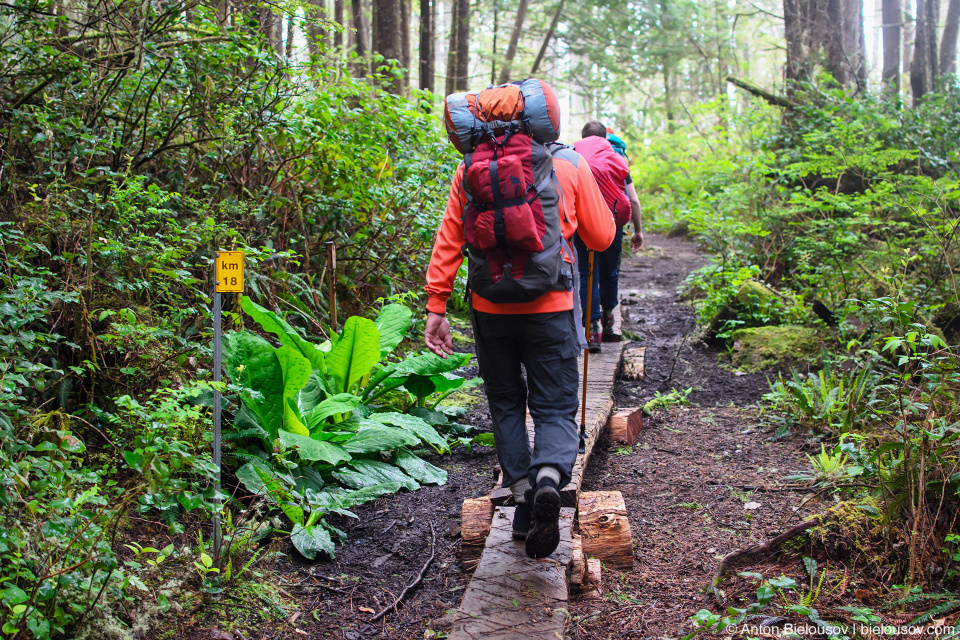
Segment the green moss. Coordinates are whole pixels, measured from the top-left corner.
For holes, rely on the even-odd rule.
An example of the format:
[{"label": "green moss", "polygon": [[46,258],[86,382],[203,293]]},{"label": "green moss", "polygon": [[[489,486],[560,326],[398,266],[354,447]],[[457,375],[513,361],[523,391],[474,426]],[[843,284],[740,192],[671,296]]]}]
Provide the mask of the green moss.
[{"label": "green moss", "polygon": [[455,392],[448,396],[443,400],[443,404],[452,406],[467,407],[477,403],[484,397],[484,393],[481,387],[477,387]]},{"label": "green moss", "polygon": [[777,292],[758,281],[752,279],[744,281],[737,293],[736,298],[737,302],[745,308],[767,308],[779,301],[779,297]]},{"label": "green moss", "polygon": [[820,349],[820,342],[814,329],[800,326],[776,326],[768,327],[745,328],[734,331],[731,336],[734,344],[733,363],[738,369],[749,371],[758,371],[776,367],[780,365],[808,359],[816,355]]},{"label": "green moss", "polygon": [[452,342],[456,345],[470,345],[474,343],[474,341],[472,337],[464,334],[454,329],[451,333]]}]

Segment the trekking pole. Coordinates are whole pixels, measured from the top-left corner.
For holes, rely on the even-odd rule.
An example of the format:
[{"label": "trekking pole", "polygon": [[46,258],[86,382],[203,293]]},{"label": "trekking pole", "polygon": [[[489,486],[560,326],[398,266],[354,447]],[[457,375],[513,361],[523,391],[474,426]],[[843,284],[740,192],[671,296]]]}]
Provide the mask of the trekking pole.
[{"label": "trekking pole", "polygon": [[[586,436],[585,426],[587,382],[589,347],[584,350],[583,381],[583,387],[581,417],[579,444],[578,454],[585,454],[586,450],[585,448]],[[594,261],[594,251],[590,250],[588,253],[588,270],[587,285],[588,283],[585,312],[585,336],[588,343],[590,338],[592,293],[593,288],[592,284]]]}]

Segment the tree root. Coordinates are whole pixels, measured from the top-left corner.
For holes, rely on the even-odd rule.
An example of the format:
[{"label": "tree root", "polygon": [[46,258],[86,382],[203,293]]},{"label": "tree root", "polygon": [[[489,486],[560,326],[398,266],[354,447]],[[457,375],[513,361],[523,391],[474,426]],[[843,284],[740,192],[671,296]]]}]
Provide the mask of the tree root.
[{"label": "tree root", "polygon": [[432,536],[431,545],[431,555],[423,566],[413,582],[406,586],[400,594],[394,601],[371,618],[370,622],[375,622],[392,610],[396,610],[396,608],[405,597],[421,583],[426,572],[436,556],[436,537],[434,528],[431,522],[430,527]]},{"label": "tree root", "polygon": [[735,565],[760,556],[766,556],[780,549],[785,542],[815,526],[821,524],[824,516],[817,515],[788,529],[777,536],[765,542],[729,553],[721,560],[710,582],[709,591],[720,606],[727,606],[717,587],[723,575]]}]

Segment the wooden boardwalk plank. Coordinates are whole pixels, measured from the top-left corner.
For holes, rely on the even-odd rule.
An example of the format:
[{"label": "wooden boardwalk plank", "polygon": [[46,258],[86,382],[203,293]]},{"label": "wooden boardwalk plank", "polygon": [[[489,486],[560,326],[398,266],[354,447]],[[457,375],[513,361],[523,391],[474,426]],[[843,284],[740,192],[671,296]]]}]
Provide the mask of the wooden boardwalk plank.
[{"label": "wooden boardwalk plank", "polygon": [[565,607],[568,599],[567,566],[572,558],[571,528],[576,510],[567,508],[562,509],[560,523],[561,541],[557,551],[548,558],[537,560],[529,558],[524,554],[524,543],[512,540],[513,507],[498,507],[494,515],[493,524],[479,565],[466,591],[450,636],[450,640],[505,640],[509,639],[562,640],[567,614]]},{"label": "wooden boardwalk plank", "polygon": [[[587,379],[586,441],[585,446],[585,453],[578,456],[573,468],[571,481],[561,492],[564,506],[576,507],[584,475],[595,444],[606,424],[613,409],[613,388],[621,365],[624,343],[622,342],[602,343],[600,354],[590,354],[588,358]],[[622,330],[622,320],[620,312],[614,315],[614,331],[619,334]],[[577,361],[580,372],[580,392],[582,395],[583,353]]]}]

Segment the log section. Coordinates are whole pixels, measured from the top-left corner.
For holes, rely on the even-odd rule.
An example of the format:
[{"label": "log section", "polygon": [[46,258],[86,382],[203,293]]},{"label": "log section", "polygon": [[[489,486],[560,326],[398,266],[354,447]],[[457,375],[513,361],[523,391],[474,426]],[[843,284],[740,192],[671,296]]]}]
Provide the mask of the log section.
[{"label": "log section", "polygon": [[461,550],[463,563],[469,564],[479,558],[483,551],[486,539],[490,531],[494,510],[494,506],[489,495],[478,498],[464,500],[462,507],[461,534],[462,538]]},{"label": "log section", "polygon": [[633,555],[631,531],[622,494],[618,491],[581,492],[578,513],[579,530],[582,537],[582,548],[585,556],[599,559],[612,568],[630,570],[633,566]]},{"label": "log section", "polygon": [[635,444],[638,436],[643,427],[642,410],[638,408],[632,408],[628,409],[622,409],[610,417],[609,428],[609,438],[614,442],[625,444],[631,446]]}]

